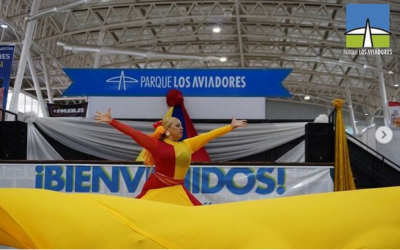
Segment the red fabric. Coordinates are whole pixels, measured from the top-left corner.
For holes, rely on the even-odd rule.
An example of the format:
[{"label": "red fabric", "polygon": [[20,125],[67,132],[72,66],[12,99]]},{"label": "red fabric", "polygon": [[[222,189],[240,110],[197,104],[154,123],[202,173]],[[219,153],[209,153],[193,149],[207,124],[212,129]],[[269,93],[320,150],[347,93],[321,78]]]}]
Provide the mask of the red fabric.
[{"label": "red fabric", "polygon": [[183,184],[181,184],[183,188],[188,196],[188,197],[193,204],[193,205],[198,206],[204,205],[199,201],[198,201],[194,195],[189,192]]},{"label": "red fabric", "polygon": [[173,178],[175,173],[175,154],[174,147],[166,143],[155,138],[149,136],[126,125],[113,119],[110,125],[111,125],[120,131],[130,136],[140,145],[148,150],[152,153],[155,164],[155,170],[165,175]]},{"label": "red fabric", "polygon": [[[186,128],[187,138],[191,138],[197,136],[198,134],[192,122],[186,109],[184,105],[182,103],[181,107],[183,112],[183,114],[185,121]],[[192,162],[211,162],[211,160],[207,152],[204,147],[201,147],[199,150],[192,154]]]},{"label": "red fabric", "polygon": [[400,102],[394,102],[390,101],[388,102],[389,106],[400,106]]},{"label": "red fabric", "polygon": [[176,160],[175,151],[173,146],[162,141],[159,141],[156,151],[154,153],[152,152],[153,157],[155,165],[155,171],[157,171],[167,176],[174,178],[175,174],[175,168]]},{"label": "red fabric", "polygon": [[[142,198],[149,190],[154,189],[155,189],[167,187],[169,186],[167,185],[154,176],[154,174],[151,174],[149,178],[146,182],[140,194],[135,197],[139,199]],[[197,206],[204,205],[199,201],[198,201],[194,195],[190,193],[187,189],[183,184],[178,184],[182,186],[189,199],[192,203],[193,205]]]},{"label": "red fabric", "polygon": [[158,121],[153,124],[153,128],[157,129],[158,127],[162,125],[162,121],[160,120]]},{"label": "red fabric", "polygon": [[[176,160],[175,151],[173,146],[163,141],[158,140],[113,119],[110,124],[111,125],[120,131],[130,136],[140,145],[148,150],[152,153],[155,165],[155,171],[169,177],[174,178]],[[135,198],[141,198],[146,194],[148,190],[161,188],[170,186],[160,180],[152,173],[146,182],[140,194]],[[182,186],[191,202],[195,205],[202,205],[184,186],[183,184],[177,184]]]},{"label": "red fabric", "polygon": [[182,184],[184,181],[184,179],[177,179],[164,175],[158,171],[155,171],[154,174],[158,179],[167,185],[170,186]]},{"label": "red fabric", "polygon": [[123,133],[129,135],[133,139],[140,145],[149,151],[153,153],[156,150],[159,139],[158,141],[156,138],[151,137],[120,122],[114,119],[109,124]]},{"label": "red fabric", "polygon": [[151,174],[145,183],[143,187],[142,192],[136,197],[141,197],[145,194],[142,194],[143,192],[151,189],[155,189],[167,187],[167,185],[161,181],[153,174]]},{"label": "red fabric", "polygon": [[183,105],[184,100],[183,97],[183,93],[182,95],[181,91],[177,90],[174,89],[169,91],[166,96],[167,105],[170,107],[179,105]]}]

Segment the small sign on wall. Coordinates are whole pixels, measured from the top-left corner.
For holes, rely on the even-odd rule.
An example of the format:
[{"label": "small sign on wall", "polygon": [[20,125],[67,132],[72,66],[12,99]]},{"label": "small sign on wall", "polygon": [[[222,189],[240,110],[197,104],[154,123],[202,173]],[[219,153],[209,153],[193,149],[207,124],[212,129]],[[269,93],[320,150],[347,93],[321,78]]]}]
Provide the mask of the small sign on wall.
[{"label": "small sign on wall", "polygon": [[87,110],[88,106],[87,102],[83,103],[70,105],[63,105],[53,104],[47,103],[48,110],[49,114],[49,117],[86,117]]}]

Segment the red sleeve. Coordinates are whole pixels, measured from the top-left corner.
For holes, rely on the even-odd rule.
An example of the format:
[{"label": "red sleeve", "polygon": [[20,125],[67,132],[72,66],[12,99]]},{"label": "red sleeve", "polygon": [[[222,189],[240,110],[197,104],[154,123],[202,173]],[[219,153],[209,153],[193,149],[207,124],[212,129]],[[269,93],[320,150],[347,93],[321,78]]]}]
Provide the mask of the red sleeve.
[{"label": "red sleeve", "polygon": [[126,125],[114,119],[109,124],[123,133],[130,136],[131,137],[140,145],[144,148],[151,152],[155,151],[158,141],[157,139],[152,137],[132,128],[132,127]]}]

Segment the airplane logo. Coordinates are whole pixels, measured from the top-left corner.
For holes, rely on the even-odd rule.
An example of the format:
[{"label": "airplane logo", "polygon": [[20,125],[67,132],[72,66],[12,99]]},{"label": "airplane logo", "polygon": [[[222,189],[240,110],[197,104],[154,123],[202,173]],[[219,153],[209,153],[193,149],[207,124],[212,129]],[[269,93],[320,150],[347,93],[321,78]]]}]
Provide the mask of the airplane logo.
[{"label": "airplane logo", "polygon": [[[385,30],[378,28],[371,27],[369,19],[368,20],[367,18],[365,27],[357,28],[349,31],[345,33],[345,35],[350,36],[354,35],[355,36],[362,36],[363,38],[363,42],[362,47],[365,48],[373,48],[374,44],[373,40],[377,40],[378,39],[373,39],[373,35],[385,36],[389,36],[391,33]],[[379,47],[381,46],[376,46]]]},{"label": "airplane logo", "polygon": [[111,83],[118,83],[118,91],[120,91],[122,85],[124,92],[126,89],[126,83],[138,83],[138,80],[134,79],[135,78],[125,76],[124,71],[121,71],[121,75],[119,76],[113,77],[106,80],[106,82]]}]

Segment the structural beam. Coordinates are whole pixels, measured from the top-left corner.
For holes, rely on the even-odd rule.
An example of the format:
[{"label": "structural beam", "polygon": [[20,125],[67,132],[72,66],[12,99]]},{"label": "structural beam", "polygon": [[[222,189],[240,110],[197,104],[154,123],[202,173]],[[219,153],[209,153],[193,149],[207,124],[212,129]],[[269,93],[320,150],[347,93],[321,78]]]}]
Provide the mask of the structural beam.
[{"label": "structural beam", "polygon": [[28,62],[30,69],[30,73],[31,71],[32,78],[36,92],[36,97],[37,95],[40,110],[41,110],[44,117],[48,117],[46,106],[41,92],[40,87],[39,81],[37,77],[36,70],[35,70],[33,61],[31,56],[29,52],[28,55]]},{"label": "structural beam", "polygon": [[65,12],[65,11],[74,9],[84,4],[88,3],[88,0],[81,0],[74,2],[70,3],[60,6],[53,7],[45,10],[43,10],[33,15],[32,14],[28,17],[25,19],[30,22],[35,20],[59,13]]},{"label": "structural beam", "polygon": [[49,78],[49,75],[47,66],[47,62],[45,54],[41,54],[43,68],[46,87],[46,89],[48,97],[49,103],[53,104],[53,95]]},{"label": "structural beam", "polygon": [[106,46],[84,45],[72,45],[61,42],[58,42],[56,45],[63,46],[64,50],[68,51],[72,51],[74,53],[99,53],[102,55],[108,55],[112,54],[123,55],[127,55],[145,58],[152,59],[173,59],[194,60],[207,61],[220,60],[220,58],[215,56],[204,56],[196,55],[182,54],[163,52],[159,52],[143,50],[135,49],[129,49],[112,46]]},{"label": "structural beam", "polygon": [[348,108],[350,117],[351,124],[353,128],[353,134],[357,135],[358,134],[358,130],[356,124],[356,123],[353,106],[352,103],[351,93],[350,91],[349,84],[347,80],[345,80],[345,87],[347,99],[348,104]]},{"label": "structural beam", "polygon": [[[26,65],[28,56],[30,52],[30,49],[32,41],[33,34],[36,23],[36,21],[32,21],[27,24],[27,28],[25,32],[25,36],[20,57],[16,78],[14,83],[12,99],[10,105],[10,111],[16,113],[18,112],[18,105],[19,93],[20,93]],[[30,15],[34,15],[38,12],[40,5],[41,0],[33,0]],[[7,120],[11,120],[13,118],[10,116],[8,116]]]},{"label": "structural beam", "polygon": [[236,5],[235,3],[236,11],[236,20],[238,36],[238,43],[240,54],[241,68],[245,67],[244,59],[243,48],[243,44],[241,30],[240,17],[239,0],[236,0]]},{"label": "structural beam", "polygon": [[390,118],[388,106],[388,102],[386,90],[384,77],[382,69],[382,60],[380,55],[378,55],[376,56],[377,60],[377,65],[380,70],[381,68],[381,71],[378,71],[379,81],[379,90],[381,98],[382,108],[384,116],[385,127],[390,125]]}]

